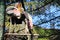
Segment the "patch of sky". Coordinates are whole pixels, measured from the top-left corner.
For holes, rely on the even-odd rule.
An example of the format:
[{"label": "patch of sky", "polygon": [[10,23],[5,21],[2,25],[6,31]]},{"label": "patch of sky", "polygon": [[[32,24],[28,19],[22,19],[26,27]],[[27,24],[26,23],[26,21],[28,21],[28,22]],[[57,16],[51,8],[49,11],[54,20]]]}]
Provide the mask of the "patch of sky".
[{"label": "patch of sky", "polygon": [[28,8],[28,6],[26,4],[25,7],[26,11]]},{"label": "patch of sky", "polygon": [[[34,24],[38,24],[38,23],[43,21],[44,20],[48,21],[58,16],[60,16],[60,11],[57,10],[60,10],[60,7],[58,6],[56,6],[56,3],[55,5],[51,5],[49,9],[49,6],[47,6],[45,12],[46,14],[43,15],[44,11],[42,14],[35,16],[31,17],[33,18],[33,22]],[[43,28],[45,28],[49,29],[50,27],[50,22],[46,23],[39,25]],[[56,26],[56,25],[60,24],[60,23],[56,23],[59,22],[60,22],[59,20],[60,20],[60,19],[54,19],[52,22],[55,21],[53,22],[57,24],[54,25],[56,30],[58,28],[59,30],[60,27]],[[41,19],[43,20],[40,20]]]},{"label": "patch of sky", "polygon": [[43,19],[45,18],[45,15],[39,15],[40,17],[38,18]]},{"label": "patch of sky", "polygon": [[46,23],[45,23],[41,25],[39,25],[43,28],[50,29],[50,22]]},{"label": "patch of sky", "polygon": [[60,19],[57,19],[54,21],[59,22],[60,22]]},{"label": "patch of sky", "polygon": [[55,6],[51,5],[50,8],[50,12],[55,12],[56,10],[56,6],[54,5]]},{"label": "patch of sky", "polygon": [[59,23],[60,26],[60,22],[56,22],[55,26],[58,26]]},{"label": "patch of sky", "polygon": [[38,18],[38,16],[33,16],[33,24],[38,24],[37,20],[38,22],[40,18]]},{"label": "patch of sky", "polygon": [[60,13],[58,10],[60,10],[60,7],[58,7],[55,5],[53,6],[53,5],[50,6],[50,10],[48,6],[45,11],[46,14],[50,14],[51,13],[55,15],[53,16],[58,16],[58,13],[60,16],[59,12]]},{"label": "patch of sky", "polygon": [[55,26],[55,29],[59,29],[60,31],[60,26],[58,27],[59,26]]},{"label": "patch of sky", "polygon": [[[47,19],[48,17],[52,18],[56,17],[60,15],[60,10],[59,12],[60,8],[59,6],[58,8],[55,4],[54,7],[52,4],[50,7],[50,11],[48,6],[45,11],[45,12],[47,16],[46,17]],[[49,15],[47,15],[47,14],[48,14]]]},{"label": "patch of sky", "polygon": [[47,10],[45,10],[45,13],[47,14],[51,13]]},{"label": "patch of sky", "polygon": [[60,11],[59,11],[54,14],[55,17],[60,16]]},{"label": "patch of sky", "polygon": [[26,2],[30,2],[30,0],[26,0]]},{"label": "patch of sky", "polygon": [[48,17],[47,15],[46,20],[50,20],[49,15]]}]

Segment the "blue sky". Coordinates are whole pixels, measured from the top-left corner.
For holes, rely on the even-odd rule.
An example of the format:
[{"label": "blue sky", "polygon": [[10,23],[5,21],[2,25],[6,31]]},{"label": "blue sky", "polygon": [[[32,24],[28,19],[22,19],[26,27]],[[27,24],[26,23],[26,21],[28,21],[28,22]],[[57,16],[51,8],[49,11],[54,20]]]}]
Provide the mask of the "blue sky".
[{"label": "blue sky", "polygon": [[[57,7],[55,4],[54,6],[52,5],[51,4],[50,9],[46,10],[45,11],[46,14],[50,14],[45,17],[45,15],[38,15],[41,17],[39,18],[37,14],[37,16],[32,16],[33,18],[33,22],[34,24],[38,24],[38,21],[42,21],[40,19],[45,20],[43,19],[49,20],[58,16],[60,16],[60,11],[59,11],[56,10],[58,10],[60,9],[60,7]],[[47,28],[48,30],[51,26],[49,21],[48,23],[45,23],[39,26],[43,27],[41,28]],[[60,29],[60,27],[56,26],[59,24],[60,24],[60,20],[58,24],[58,22],[56,22],[55,27],[56,29]],[[58,12],[54,12],[56,11],[57,11]],[[52,15],[52,16],[51,17],[51,15]],[[53,15],[54,15],[54,16],[53,17]],[[53,19],[53,21],[54,21],[54,20]]]},{"label": "blue sky", "polygon": [[30,0],[26,0],[26,2],[30,2]]},{"label": "blue sky", "polygon": [[[59,10],[60,10],[60,6],[58,6],[55,4],[53,5],[48,5],[45,7],[46,9],[44,13],[46,13],[46,16],[41,14],[42,15],[33,16],[35,15],[32,16],[33,20],[33,24],[35,24],[35,25],[42,22],[43,21],[47,21],[54,18],[58,16],[60,16],[60,11],[56,11]],[[50,29],[51,27],[50,22],[49,22],[47,23],[46,23],[39,25],[40,27]],[[60,26],[56,26],[59,24],[60,24],[60,22],[58,18],[54,20],[53,20],[55,23],[54,27],[56,28],[54,29],[60,29]],[[25,0],[28,2],[30,2],[30,0]],[[26,10],[28,8],[26,5]],[[50,8],[49,9],[49,7],[50,7]],[[43,11],[43,10],[42,9],[42,11]],[[38,16],[39,16],[39,17],[38,18]],[[39,21],[40,21],[40,22],[39,23]],[[58,22],[57,23],[57,21],[58,21]],[[52,22],[52,23],[53,23],[54,22]]]}]

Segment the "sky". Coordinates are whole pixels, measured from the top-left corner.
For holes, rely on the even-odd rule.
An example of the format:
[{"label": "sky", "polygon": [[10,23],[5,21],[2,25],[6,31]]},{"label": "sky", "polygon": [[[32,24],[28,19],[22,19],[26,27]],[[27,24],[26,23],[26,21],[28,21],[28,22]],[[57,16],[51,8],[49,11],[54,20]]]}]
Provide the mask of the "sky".
[{"label": "sky", "polygon": [[[34,26],[35,25],[39,23],[42,23],[42,21],[45,22],[43,21],[47,21],[54,18],[58,16],[60,16],[60,11],[57,10],[60,10],[60,6],[57,6],[57,4],[51,5],[53,4],[49,5],[48,5],[44,8],[46,8],[45,12],[42,13],[46,13],[46,16],[41,14],[36,16],[32,15],[33,21]],[[58,18],[54,20],[50,22],[49,22],[39,25],[39,26],[43,28],[50,29],[51,28],[51,24],[55,23],[54,27],[56,28],[54,29],[60,29],[60,26],[56,26],[59,24],[60,24],[60,22]],[[30,2],[30,0],[25,0],[28,2]],[[26,10],[28,8],[26,5]],[[50,8],[49,9],[49,7],[50,7]],[[42,11],[43,11],[43,10],[42,9]],[[38,18],[38,16],[39,16],[39,17]],[[39,22],[39,21],[40,21],[41,22]]]},{"label": "sky", "polygon": [[[45,15],[39,15],[40,17],[38,17],[38,15],[37,16],[32,16],[33,17],[33,24],[38,24],[38,22],[37,21],[41,21],[40,19],[42,19],[44,21],[44,19],[46,19],[46,21],[55,18],[55,17],[60,16],[60,11],[57,11],[58,10],[60,9],[60,7],[58,7],[55,5],[54,6],[52,5],[50,6],[50,9],[47,8],[47,10],[45,10],[45,13],[48,14],[46,17]],[[42,28],[47,28],[47,29],[50,29],[51,25],[50,25],[50,22],[42,24],[38,26],[41,26]],[[56,19],[52,21],[55,21],[56,24],[54,25],[55,26],[55,29],[60,29],[60,26],[58,27],[57,25],[60,24],[60,21]],[[59,21],[58,23],[57,21]],[[53,16],[53,15],[55,15]],[[56,11],[57,11],[57,12]]]},{"label": "sky", "polygon": [[30,2],[30,0],[26,0],[26,2]]}]

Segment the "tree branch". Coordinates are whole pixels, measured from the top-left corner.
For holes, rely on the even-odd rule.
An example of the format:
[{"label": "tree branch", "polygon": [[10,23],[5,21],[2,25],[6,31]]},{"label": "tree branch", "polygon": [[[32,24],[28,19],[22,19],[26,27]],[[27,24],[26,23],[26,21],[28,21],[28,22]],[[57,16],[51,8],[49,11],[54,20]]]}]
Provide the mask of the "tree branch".
[{"label": "tree branch", "polygon": [[28,12],[30,12],[38,10],[41,8],[45,7],[46,5],[50,4],[55,0],[52,0],[52,1],[42,6],[35,9],[31,11]]},{"label": "tree branch", "polygon": [[[50,21],[60,17],[60,16],[58,16],[49,20],[36,25],[37,26],[45,23],[50,22]],[[54,12],[50,12],[53,13],[60,11],[60,10],[58,10]]]},{"label": "tree branch", "polygon": [[60,16],[58,16],[54,18],[47,21],[43,22],[39,24],[36,25],[39,25],[49,22],[58,18],[60,18]]}]

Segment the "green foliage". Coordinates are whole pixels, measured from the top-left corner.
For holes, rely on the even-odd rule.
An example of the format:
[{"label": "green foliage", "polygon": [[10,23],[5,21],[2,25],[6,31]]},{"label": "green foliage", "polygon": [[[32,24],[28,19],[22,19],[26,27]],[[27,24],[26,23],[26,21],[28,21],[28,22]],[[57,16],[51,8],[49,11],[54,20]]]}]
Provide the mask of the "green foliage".
[{"label": "green foliage", "polygon": [[41,36],[48,36],[52,34],[52,30],[44,29],[43,29],[39,27],[35,27],[36,32]]},{"label": "green foliage", "polygon": [[[31,1],[31,2],[24,2],[25,6],[27,6],[28,7],[26,11],[30,13],[30,12],[33,14],[38,14],[41,13],[41,9],[39,9],[39,13],[35,13],[35,11],[33,11],[34,10],[36,9],[39,8],[49,3],[50,2],[54,0],[43,0],[43,1],[38,1],[38,0],[37,1]],[[38,10],[37,10],[38,11]],[[32,11],[32,12],[31,12]]]},{"label": "green foliage", "polygon": [[50,37],[52,34],[55,35],[59,34],[60,36],[60,30],[52,29],[45,29],[35,26],[34,26],[36,31],[39,35],[39,37]]},{"label": "green foliage", "polygon": [[60,0],[55,0],[55,2],[57,2],[60,6]]},{"label": "green foliage", "polygon": [[2,2],[0,2],[0,5],[4,3]]},{"label": "green foliage", "polygon": [[3,15],[4,9],[4,7],[3,2],[0,2],[0,40],[1,40],[3,31],[3,27],[1,26],[3,26],[3,22],[4,18],[3,19],[4,15],[3,17],[4,13]]},{"label": "green foliage", "polygon": [[38,40],[49,40],[49,38],[38,38]]},{"label": "green foliage", "polygon": [[0,25],[2,25],[4,18],[4,7],[3,2],[0,2]]},{"label": "green foliage", "polygon": [[45,0],[44,3],[45,4],[49,3],[50,2],[54,0]]},{"label": "green foliage", "polygon": [[33,1],[31,2],[26,2],[24,3],[26,7],[27,5],[29,9],[26,11],[30,10],[30,7],[32,7],[32,9],[36,9],[36,8],[41,6],[45,4],[42,2]]}]

